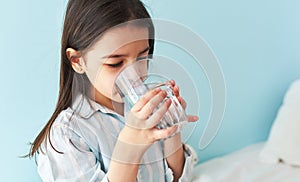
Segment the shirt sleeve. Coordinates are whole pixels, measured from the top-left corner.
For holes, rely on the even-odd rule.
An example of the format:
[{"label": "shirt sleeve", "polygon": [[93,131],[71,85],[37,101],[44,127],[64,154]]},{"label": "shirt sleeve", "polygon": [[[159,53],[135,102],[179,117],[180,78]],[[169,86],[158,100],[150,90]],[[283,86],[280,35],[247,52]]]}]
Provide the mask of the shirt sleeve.
[{"label": "shirt sleeve", "polygon": [[[190,181],[194,166],[194,158],[195,158],[192,154],[191,150],[190,149],[187,145],[183,144],[184,154],[185,158],[185,162],[183,170],[182,175],[179,179],[179,182],[186,182]],[[173,176],[173,172],[171,168],[169,168],[167,163],[165,159],[166,173],[166,181],[168,182],[172,182],[174,178]]]},{"label": "shirt sleeve", "polygon": [[101,161],[97,160],[95,155],[85,141],[71,129],[67,126],[62,124],[60,125],[53,125],[51,129],[50,135],[51,145],[47,138],[40,153],[38,156],[37,165],[38,163],[38,172],[43,181],[47,182],[58,181],[60,182],[69,181],[77,182],[84,181],[84,182],[89,181],[89,182],[98,181],[107,182],[107,176],[105,172],[101,169]]}]

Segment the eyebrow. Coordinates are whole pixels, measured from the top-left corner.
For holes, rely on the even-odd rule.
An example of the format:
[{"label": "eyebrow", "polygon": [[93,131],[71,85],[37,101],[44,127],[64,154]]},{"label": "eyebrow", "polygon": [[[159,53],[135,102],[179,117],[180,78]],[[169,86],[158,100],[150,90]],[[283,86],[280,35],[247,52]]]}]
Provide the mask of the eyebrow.
[{"label": "eyebrow", "polygon": [[[110,55],[101,57],[104,58],[117,58],[129,56],[126,54],[112,54]],[[139,51],[139,55],[140,55],[150,50],[150,47],[147,47],[147,48],[143,50],[140,52]]]}]

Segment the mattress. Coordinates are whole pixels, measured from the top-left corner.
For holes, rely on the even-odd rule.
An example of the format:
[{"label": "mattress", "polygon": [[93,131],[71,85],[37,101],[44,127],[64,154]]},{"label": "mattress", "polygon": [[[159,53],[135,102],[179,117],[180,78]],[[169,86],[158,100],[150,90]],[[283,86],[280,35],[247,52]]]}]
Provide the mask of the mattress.
[{"label": "mattress", "polygon": [[194,168],[192,182],[300,182],[300,167],[292,166],[283,163],[275,164],[269,164],[261,162],[259,156],[260,152],[265,144],[266,143],[259,143],[253,144],[240,150],[224,156],[210,160],[199,165]]}]

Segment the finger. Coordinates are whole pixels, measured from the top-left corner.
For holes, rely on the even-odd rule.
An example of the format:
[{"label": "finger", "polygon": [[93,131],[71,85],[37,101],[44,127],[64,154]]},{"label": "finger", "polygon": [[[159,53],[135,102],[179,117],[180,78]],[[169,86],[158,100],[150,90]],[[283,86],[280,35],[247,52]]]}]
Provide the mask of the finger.
[{"label": "finger", "polygon": [[180,95],[180,90],[178,84],[177,86],[174,80],[171,80],[170,82],[169,80],[170,86],[175,97],[177,97],[178,101],[179,99],[178,98]]},{"label": "finger", "polygon": [[173,92],[176,97],[179,97],[179,88],[176,84],[173,88]]},{"label": "finger", "polygon": [[167,95],[166,91],[163,90],[157,94],[147,102],[141,110],[137,113],[140,118],[144,118],[145,119],[149,117],[149,116],[154,110],[163,100]]},{"label": "finger", "polygon": [[180,96],[176,98],[178,99],[178,100],[184,110],[186,109],[187,105],[186,101]]},{"label": "finger", "polygon": [[148,120],[149,126],[150,124],[152,128],[153,127],[159,123],[168,110],[172,102],[170,99],[166,99],[164,103],[160,106],[158,110],[153,113],[149,118]]},{"label": "finger", "polygon": [[172,87],[174,87],[176,84],[174,80],[170,80],[169,82]]},{"label": "finger", "polygon": [[151,90],[141,97],[137,103],[133,106],[131,110],[134,112],[137,112],[141,110],[145,105],[146,104],[147,104],[149,100],[159,93],[161,90],[160,88],[156,88],[156,89]]},{"label": "finger", "polygon": [[153,130],[153,138],[156,140],[163,139],[168,137],[175,133],[177,131],[178,127],[179,126],[175,125],[174,126],[163,129],[159,129],[155,128]]},{"label": "finger", "polygon": [[170,80],[169,82],[168,80],[169,87],[173,90],[175,85],[176,85],[175,81],[174,80]]},{"label": "finger", "polygon": [[188,122],[194,122],[199,120],[199,117],[194,115],[188,115]]}]

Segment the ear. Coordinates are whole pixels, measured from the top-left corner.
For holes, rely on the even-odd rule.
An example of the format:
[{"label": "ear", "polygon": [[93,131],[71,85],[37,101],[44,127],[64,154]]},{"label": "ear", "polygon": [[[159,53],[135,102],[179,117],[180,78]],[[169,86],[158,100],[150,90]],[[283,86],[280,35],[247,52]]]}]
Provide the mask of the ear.
[{"label": "ear", "polygon": [[74,69],[74,71],[80,74],[83,74],[85,71],[83,65],[83,60],[80,52],[75,50],[76,49],[71,48],[67,48],[66,51],[66,53],[67,57],[71,64],[73,69]]}]

